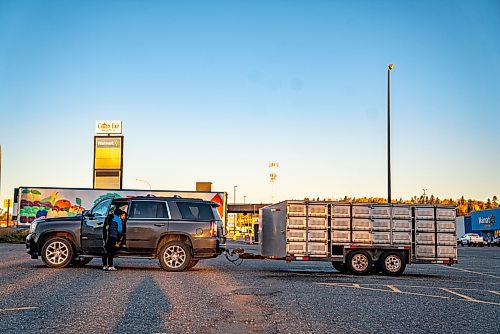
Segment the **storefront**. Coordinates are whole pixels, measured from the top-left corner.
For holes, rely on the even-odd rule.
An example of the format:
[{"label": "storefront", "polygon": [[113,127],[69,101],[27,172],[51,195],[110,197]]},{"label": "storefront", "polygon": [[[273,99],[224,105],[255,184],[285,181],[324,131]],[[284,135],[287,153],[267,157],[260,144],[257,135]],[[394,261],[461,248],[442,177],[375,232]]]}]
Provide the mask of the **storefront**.
[{"label": "storefront", "polygon": [[471,226],[473,231],[479,234],[488,239],[500,236],[500,209],[487,209],[489,210],[475,211],[471,212]]}]

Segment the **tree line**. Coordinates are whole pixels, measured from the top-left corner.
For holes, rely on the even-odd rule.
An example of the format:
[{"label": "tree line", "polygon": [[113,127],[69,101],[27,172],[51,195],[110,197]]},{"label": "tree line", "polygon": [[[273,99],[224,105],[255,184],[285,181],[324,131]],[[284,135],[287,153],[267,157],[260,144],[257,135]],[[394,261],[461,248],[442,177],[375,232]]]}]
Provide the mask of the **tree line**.
[{"label": "tree line", "polygon": [[[457,211],[457,216],[469,215],[473,211],[498,208],[500,207],[497,196],[493,196],[492,199],[488,198],[487,201],[483,201],[472,199],[465,199],[464,195],[457,199],[441,199],[431,194],[430,196],[424,195],[419,196],[414,196],[408,200],[404,200],[401,198],[398,200],[392,200],[392,204],[427,204],[450,205],[455,206]],[[336,200],[336,201],[347,202],[370,203],[387,203],[387,199],[378,197],[360,197],[360,198],[344,196],[345,197]],[[306,198],[303,200],[318,201],[331,201],[334,199],[320,199],[319,197],[310,199]]]}]

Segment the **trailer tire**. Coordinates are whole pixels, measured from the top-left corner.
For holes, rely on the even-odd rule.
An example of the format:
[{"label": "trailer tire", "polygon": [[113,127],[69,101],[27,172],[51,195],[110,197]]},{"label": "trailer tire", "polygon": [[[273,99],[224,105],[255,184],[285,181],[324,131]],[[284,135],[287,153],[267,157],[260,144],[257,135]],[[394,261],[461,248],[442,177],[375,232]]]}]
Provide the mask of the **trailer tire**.
[{"label": "trailer tire", "polygon": [[347,266],[350,272],[355,275],[366,275],[372,270],[373,262],[372,256],[365,250],[354,250],[349,253],[347,260]]},{"label": "trailer tire", "polygon": [[337,269],[337,271],[342,274],[346,274],[348,273],[348,269],[345,263],[339,262],[332,262],[332,265],[336,271]]},{"label": "trailer tire", "polygon": [[405,256],[399,252],[391,252],[391,251],[383,254],[381,258],[380,264],[380,268],[385,275],[393,276],[397,276],[401,275],[404,271],[406,266]]}]

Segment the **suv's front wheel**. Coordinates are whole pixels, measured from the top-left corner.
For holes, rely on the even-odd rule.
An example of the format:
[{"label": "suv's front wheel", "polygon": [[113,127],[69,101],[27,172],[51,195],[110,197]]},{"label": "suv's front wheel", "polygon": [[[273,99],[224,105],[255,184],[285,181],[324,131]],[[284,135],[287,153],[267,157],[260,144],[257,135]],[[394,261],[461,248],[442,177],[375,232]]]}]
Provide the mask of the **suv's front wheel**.
[{"label": "suv's front wheel", "polygon": [[53,238],[46,241],[42,249],[42,259],[45,264],[49,267],[56,268],[61,268],[65,267],[70,264],[73,259],[73,248],[70,242],[66,239],[57,237],[58,238]]},{"label": "suv's front wheel", "polygon": [[159,256],[159,261],[162,268],[167,271],[178,272],[186,270],[189,265],[191,261],[191,254],[190,247],[184,243],[179,241],[170,241],[163,246],[160,251]]}]

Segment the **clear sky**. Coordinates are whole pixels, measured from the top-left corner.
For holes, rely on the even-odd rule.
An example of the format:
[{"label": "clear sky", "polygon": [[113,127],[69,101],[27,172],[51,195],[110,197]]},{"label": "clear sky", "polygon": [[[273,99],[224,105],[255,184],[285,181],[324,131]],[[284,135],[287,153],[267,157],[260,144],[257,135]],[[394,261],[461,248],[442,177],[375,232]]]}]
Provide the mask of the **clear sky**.
[{"label": "clear sky", "polygon": [[14,187],[22,185],[78,187],[92,187],[93,138],[96,120],[122,120],[124,125],[124,188],[146,188],[138,179],[147,179],[154,189],[194,190],[196,181],[212,181],[216,190],[229,192],[232,203],[233,185],[238,185],[237,202],[270,202],[269,161],[279,162],[276,196],[279,200],[308,197],[387,196],[386,134],[387,92],[387,64],[396,64],[391,74],[392,178],[392,198],[407,198],[422,194],[423,188],[440,197],[487,199],[500,194],[500,1],[393,1],[16,1],[0,0],[0,141],[3,157],[1,198],[12,197]]}]

